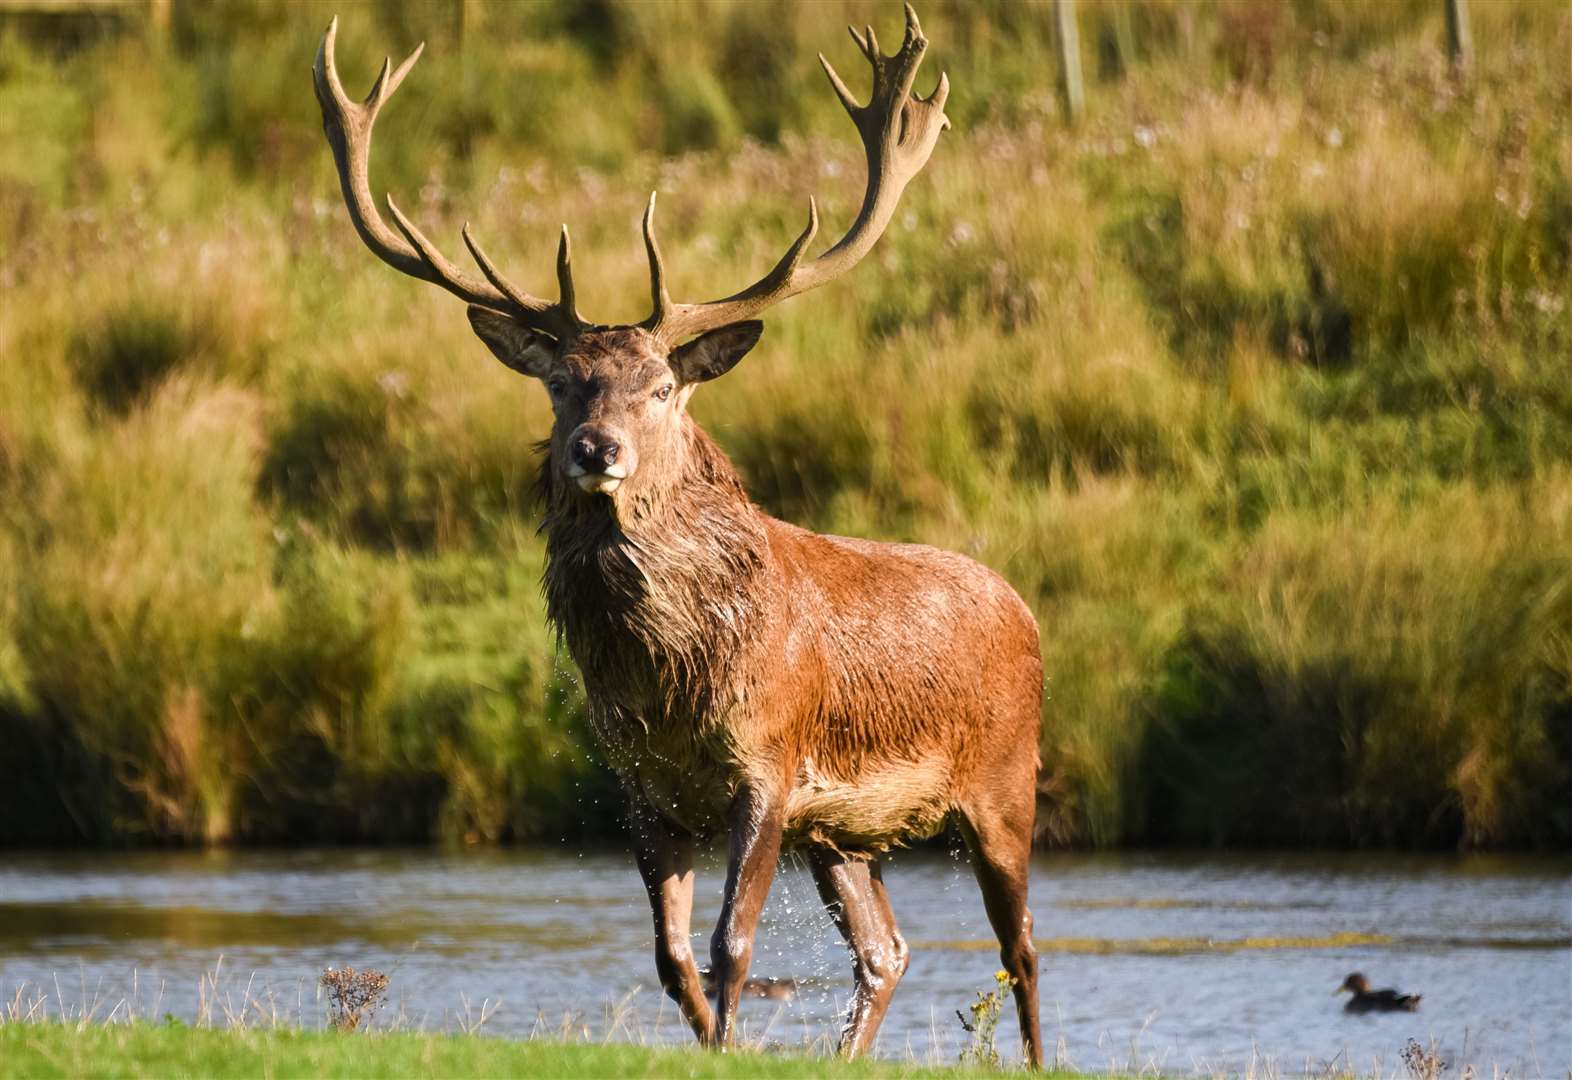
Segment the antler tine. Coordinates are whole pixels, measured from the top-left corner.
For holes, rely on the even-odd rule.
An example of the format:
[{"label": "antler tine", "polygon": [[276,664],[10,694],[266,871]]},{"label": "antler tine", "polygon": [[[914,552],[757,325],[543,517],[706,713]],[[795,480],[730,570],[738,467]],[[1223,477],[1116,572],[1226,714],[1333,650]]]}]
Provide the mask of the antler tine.
[{"label": "antler tine", "polygon": [[585,325],[576,310],[576,296],[572,276],[570,239],[567,225],[563,224],[561,229],[557,259],[557,273],[559,288],[559,306],[567,318],[577,325]]},{"label": "antler tine", "polygon": [[[486,278],[511,304],[513,309],[528,313],[533,317],[544,316],[549,318],[553,306],[522,291],[498,271],[472,234],[469,222],[465,222],[461,230],[461,236],[466,247]],[[438,267],[440,272],[457,272],[456,268],[446,261],[399,211],[389,195],[387,202],[398,226],[418,249],[428,264]]]},{"label": "antler tine", "polygon": [[382,102],[393,93],[422,54],[425,42],[421,42],[400,65],[396,72],[391,69],[391,59],[386,57],[376,81],[364,102],[364,107],[373,112],[380,109]]},{"label": "antler tine", "polygon": [[[369,158],[372,129],[377,115],[419,58],[425,46],[418,46],[395,70],[386,59],[368,96],[358,104],[346,94],[335,64],[336,16],[326,29],[313,66],[314,87],[323,113],[323,128],[332,149],[342,191],[353,225],[367,247],[384,261],[405,274],[435,284],[463,300],[508,313],[526,325],[562,337],[573,337],[583,325],[573,312],[572,302],[553,304],[523,292],[503,278],[488,261],[465,229],[465,241],[486,278],[479,281],[447,260],[399,210],[390,197],[386,201],[398,231],[389,228],[378,212],[369,184]],[[564,273],[559,258],[559,282]],[[571,281],[566,293],[571,298]]]},{"label": "antler tine", "polygon": [[844,236],[820,256],[804,264],[803,256],[819,225],[816,204],[811,200],[808,226],[772,270],[753,285],[724,299],[700,304],[673,304],[666,289],[665,274],[652,229],[653,198],[645,217],[645,240],[650,255],[654,312],[643,325],[668,345],[710,329],[754,316],[781,301],[840,277],[863,259],[886,229],[905,187],[929,160],[940,133],[950,126],[943,110],[949,91],[948,77],[942,74],[934,91],[926,99],[911,93],[928,42],[910,4],[905,5],[905,31],[900,49],[891,57],[882,54],[871,26],[861,32],[849,27],[852,38],[869,61],[874,81],[869,103],[861,106],[825,57],[819,58],[834,91],[853,121],[864,144],[868,169],[868,184],[858,216]]},{"label": "antler tine", "polygon": [[860,108],[854,96],[827,59],[822,53],[817,55],[822,67],[830,81],[833,89],[843,106],[855,120],[857,112]]},{"label": "antler tine", "polygon": [[907,2],[903,6],[906,21],[904,33],[903,43],[909,43],[915,38],[923,36],[919,20],[911,3]]},{"label": "antler tine", "polygon": [[783,292],[790,284],[808,246],[817,233],[819,225],[819,219],[815,197],[809,196],[809,219],[803,231],[770,273],[739,296],[756,300],[762,303],[760,310],[784,298]]},{"label": "antler tine", "polygon": [[663,261],[654,230],[654,217],[657,193],[652,191],[642,221],[642,228],[649,266],[652,303],[653,311],[644,324],[658,335],[670,319],[673,305],[667,288]]}]

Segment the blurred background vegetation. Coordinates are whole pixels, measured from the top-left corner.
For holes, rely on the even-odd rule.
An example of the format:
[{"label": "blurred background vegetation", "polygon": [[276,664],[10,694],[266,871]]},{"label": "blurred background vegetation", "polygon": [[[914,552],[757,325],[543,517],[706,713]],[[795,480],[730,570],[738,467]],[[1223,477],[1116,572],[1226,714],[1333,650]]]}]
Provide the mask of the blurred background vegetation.
[{"label": "blurred background vegetation", "polygon": [[[1473,61],[1457,71],[1447,61],[1441,0],[1080,3],[1087,111],[1075,126],[1059,110],[1053,10],[1044,4],[928,0],[919,12],[933,44],[922,90],[948,69],[953,125],[874,256],[848,281],[776,309],[760,349],[694,401],[766,510],[817,529],[961,549],[1003,572],[1039,613],[1048,675],[1040,838],[1054,845],[1566,846],[1572,839],[1572,167],[1572,7],[1534,0],[1473,5]],[[870,21],[893,42],[901,17],[894,3],[576,0],[553,3],[181,1],[64,14],[0,8],[0,842],[18,844],[591,839],[616,836],[621,805],[584,732],[573,666],[544,623],[531,487],[549,411],[542,390],[493,363],[452,299],[373,260],[348,226],[310,87],[309,66],[329,15],[341,15],[339,66],[353,93],[366,92],[382,54],[430,44],[381,123],[372,174],[453,255],[464,219],[524,287],[550,295],[556,226],[572,225],[581,309],[604,321],[641,318],[648,294],[636,217],[657,187],[676,290],[697,300],[751,281],[787,244],[816,192],[833,238],[861,199],[862,155],[813,58],[821,49],[857,87],[867,74],[841,26]]]}]

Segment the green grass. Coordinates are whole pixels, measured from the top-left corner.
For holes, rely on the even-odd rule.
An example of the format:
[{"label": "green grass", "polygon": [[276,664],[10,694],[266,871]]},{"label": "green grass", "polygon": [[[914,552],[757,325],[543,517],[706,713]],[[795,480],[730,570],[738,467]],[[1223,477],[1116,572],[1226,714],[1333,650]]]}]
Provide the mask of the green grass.
[{"label": "green grass", "polygon": [[[932,71],[949,70],[953,126],[873,256],[848,279],[773,310],[760,348],[693,401],[763,507],[814,529],[952,547],[1001,570],[1039,615],[1047,676],[1040,831],[1051,844],[1565,847],[1572,838],[1572,150],[1564,137],[1572,11],[1531,0],[1474,6],[1476,58],[1467,78],[1448,71],[1434,0],[1130,6],[1135,55],[1112,64],[1113,3],[1078,4],[1091,83],[1086,121],[1066,129],[1053,99],[1051,18],[1038,5],[936,2],[922,6]],[[449,296],[398,276],[365,252],[347,224],[305,72],[326,14],[280,0],[176,5],[170,40],[107,33],[76,47],[0,27],[0,719],[1,842],[74,843],[615,839],[618,798],[589,741],[570,664],[543,622],[530,447],[550,426],[544,393],[491,361]],[[683,299],[728,293],[778,258],[815,191],[831,238],[860,198],[862,155],[813,58],[820,49],[862,86],[842,23],[874,21],[892,41],[894,9],[852,0],[786,6],[763,27],[752,5],[711,0],[469,6],[461,43],[447,6],[393,0],[343,13],[339,64],[353,93],[368,87],[380,54],[431,43],[380,124],[372,175],[454,256],[463,220],[524,287],[546,292],[557,222],[571,223],[580,308],[597,320],[639,319],[649,287],[635,222],[650,188],[659,188],[672,287]]]},{"label": "green grass", "polygon": [[884,1061],[842,1062],[821,1057],[755,1052],[709,1053],[694,1049],[662,1049],[622,1044],[588,1045],[413,1033],[346,1034],[289,1030],[192,1029],[180,1026],[0,1023],[0,1055],[9,1076],[31,1080],[60,1077],[147,1078],[268,1076],[273,1077],[466,1077],[501,1076],[633,1078],[637,1077],[742,1078],[781,1080],[800,1077],[833,1080],[919,1080],[978,1075],[977,1069],[935,1068]]}]

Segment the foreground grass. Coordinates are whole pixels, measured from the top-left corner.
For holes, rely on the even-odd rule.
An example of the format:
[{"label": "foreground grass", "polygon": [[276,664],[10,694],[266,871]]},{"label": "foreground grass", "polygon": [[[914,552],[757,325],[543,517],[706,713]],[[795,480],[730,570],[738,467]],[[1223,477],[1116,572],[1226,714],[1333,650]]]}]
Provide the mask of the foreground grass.
[{"label": "foreground grass", "polygon": [[694,1050],[659,1049],[621,1044],[585,1045],[415,1033],[348,1035],[331,1032],[191,1029],[179,1027],[30,1024],[0,1024],[0,1056],[7,1076],[19,1078],[236,1076],[395,1077],[529,1076],[534,1077],[668,1077],[825,1078],[829,1080],[912,1080],[977,1075],[977,1071],[869,1061],[846,1063],[831,1059],[746,1052],[723,1056]]}]

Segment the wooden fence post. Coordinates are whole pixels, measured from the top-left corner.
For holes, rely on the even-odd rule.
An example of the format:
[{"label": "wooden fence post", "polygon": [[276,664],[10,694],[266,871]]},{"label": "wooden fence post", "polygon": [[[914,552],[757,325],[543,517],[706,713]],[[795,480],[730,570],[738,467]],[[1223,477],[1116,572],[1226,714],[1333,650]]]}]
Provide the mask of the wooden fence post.
[{"label": "wooden fence post", "polygon": [[1084,96],[1078,31],[1075,8],[1075,0],[1055,0],[1055,8],[1061,76],[1061,87],[1067,117],[1072,124],[1079,122],[1084,111]]},{"label": "wooden fence post", "polygon": [[1469,65],[1473,50],[1472,40],[1468,20],[1467,0],[1444,0],[1447,41],[1449,59],[1454,69],[1463,69]]},{"label": "wooden fence post", "polygon": [[1120,2],[1114,8],[1114,35],[1117,49],[1120,59],[1121,75],[1128,75],[1135,62],[1136,53],[1130,8],[1131,4]]}]

